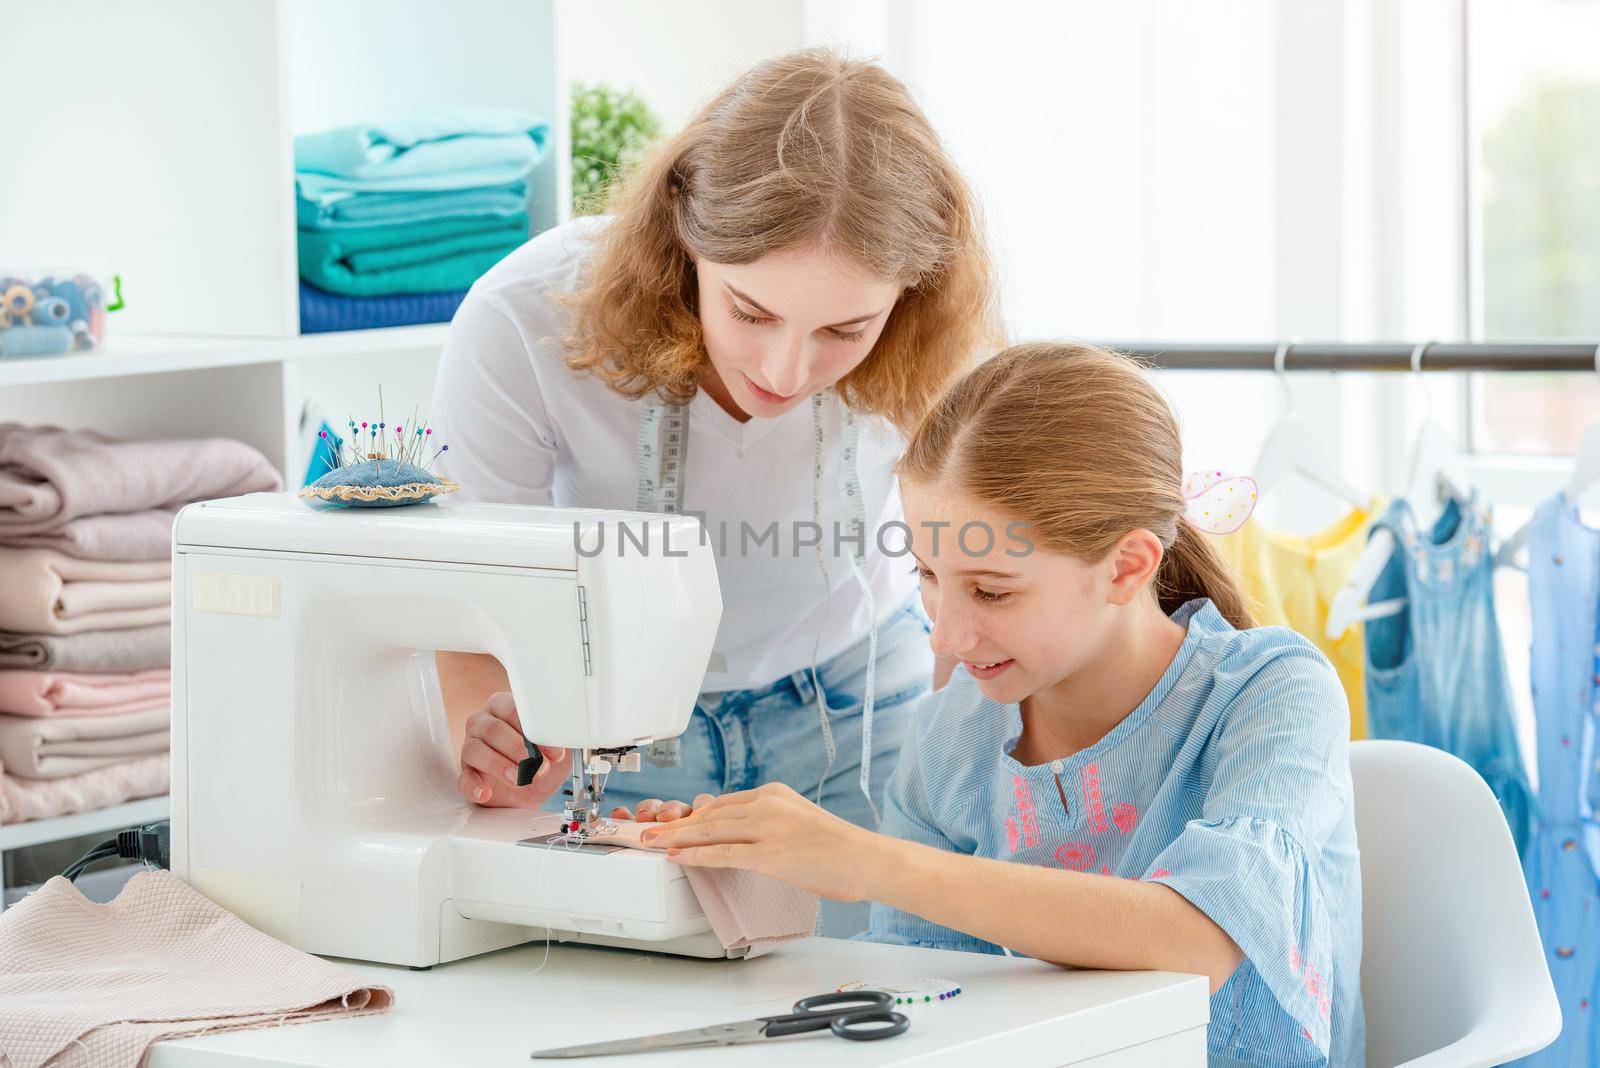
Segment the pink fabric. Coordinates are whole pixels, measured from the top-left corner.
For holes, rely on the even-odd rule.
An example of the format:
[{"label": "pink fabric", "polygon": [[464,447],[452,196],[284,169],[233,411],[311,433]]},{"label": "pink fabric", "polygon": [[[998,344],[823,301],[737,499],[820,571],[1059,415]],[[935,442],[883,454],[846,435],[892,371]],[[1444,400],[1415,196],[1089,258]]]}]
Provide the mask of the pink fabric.
[{"label": "pink fabric", "polygon": [[77,559],[47,548],[0,548],[0,631],[57,634],[169,624],[171,616],[170,559],[143,561],[93,561]]},{"label": "pink fabric", "polygon": [[77,775],[135,757],[167,751],[170,745],[170,707],[165,704],[147,711],[95,716],[28,717],[0,714],[0,764],[8,775],[29,779],[54,779]]},{"label": "pink fabric", "polygon": [[0,823],[5,825],[99,809],[126,802],[167,793],[170,782],[170,754],[165,752],[114,764],[77,775],[55,779],[27,780],[0,773]]},{"label": "pink fabric", "polygon": [[20,670],[0,671],[0,713],[28,716],[89,715],[108,715],[145,710],[169,704],[171,695],[170,669],[162,668],[127,674],[95,674]]},{"label": "pink fabric", "polygon": [[106,513],[125,513],[159,509],[173,511],[185,503],[281,488],[281,477],[261,453],[242,442],[226,439],[119,441],[93,431],[0,423],[0,540],[56,532],[77,517]]},{"label": "pink fabric", "polygon": [[7,544],[19,547],[49,548],[82,559],[128,561],[167,559],[171,554],[171,532],[176,512],[166,509],[153,509],[135,512],[96,514],[69,520],[53,531],[39,534],[7,537]]},{"label": "pink fabric", "polygon": [[140,1063],[152,1043],[160,1039],[363,1015],[387,1010],[394,1003],[391,989],[369,984],[345,968],[308,955],[248,926],[164,870],[135,873],[115,900],[105,905],[88,902],[70,882],[58,876],[0,915],[0,1043],[11,1068],[100,1066],[130,1068]]},{"label": "pink fabric", "polygon": [[[804,938],[814,934],[818,910],[818,896],[763,874],[738,869],[700,868],[686,865],[682,868],[716,935],[725,948],[743,948]],[[615,831],[605,841],[640,849],[657,848],[644,845],[638,837],[644,828],[654,825],[615,819]]]}]

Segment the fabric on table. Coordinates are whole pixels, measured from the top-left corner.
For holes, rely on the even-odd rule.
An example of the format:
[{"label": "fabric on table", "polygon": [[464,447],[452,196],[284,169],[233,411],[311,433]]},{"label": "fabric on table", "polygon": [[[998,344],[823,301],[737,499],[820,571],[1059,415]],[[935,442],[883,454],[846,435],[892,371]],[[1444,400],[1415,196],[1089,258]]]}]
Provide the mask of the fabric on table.
[{"label": "fabric on table", "polygon": [[132,673],[102,674],[20,670],[0,671],[0,713],[20,716],[107,715],[146,710],[171,702],[170,669],[161,668]]},{"label": "fabric on table", "polygon": [[387,193],[329,192],[315,201],[296,195],[297,227],[302,230],[328,230],[429,221],[438,219],[507,216],[527,211],[529,186],[524,180],[497,186],[440,191],[398,192]]},{"label": "fabric on table", "polygon": [[52,532],[21,536],[7,536],[5,544],[15,547],[52,549],[73,557],[96,560],[133,561],[167,559],[171,554],[171,534],[176,512],[166,509],[148,509],[142,511],[86,515],[70,520]]},{"label": "fabric on table", "polygon": [[302,334],[338,331],[383,328],[450,321],[466,295],[467,290],[402,294],[367,297],[349,297],[327,292],[302,281],[300,285],[300,329]]},{"label": "fabric on table", "polygon": [[58,876],[0,915],[0,999],[8,1008],[0,1017],[0,1044],[12,1068],[51,1066],[136,1066],[154,1041],[205,1033],[348,1017],[384,1011],[394,1003],[391,989],[370,984],[344,968],[302,952],[256,930],[164,870],[135,873],[112,903],[88,902],[70,882]]},{"label": "fabric on table", "polygon": [[[815,931],[819,902],[816,895],[760,873],[742,870],[683,866],[683,870],[716,935],[725,948],[734,949],[788,941],[810,936]],[[655,849],[642,843],[639,834],[649,825],[626,820],[613,820],[614,830],[602,840],[639,849]]]},{"label": "fabric on table", "polygon": [[[134,800],[165,794],[170,786],[170,754],[164,752],[120,762],[77,775],[54,779],[24,779],[0,773],[0,826],[100,809]],[[0,969],[6,958],[0,954]]]},{"label": "fabric on table", "polygon": [[174,510],[190,502],[283,488],[279,474],[261,453],[243,442],[221,438],[185,440],[120,441],[94,431],[0,423],[0,544],[17,537],[57,532],[78,516],[157,509]]},{"label": "fabric on table", "polygon": [[60,633],[154,625],[170,621],[170,560],[128,561],[90,561],[68,556],[49,549],[0,548],[0,629],[12,632]]},{"label": "fabric on table", "polygon": [[1357,624],[1336,640],[1326,637],[1327,610],[1365,548],[1369,526],[1382,506],[1376,500],[1365,509],[1354,509],[1320,531],[1302,536],[1269,529],[1254,517],[1237,532],[1213,538],[1211,543],[1229,560],[1241,577],[1258,625],[1287,626],[1313,642],[1335,667],[1349,702],[1352,740],[1366,738],[1363,629]]},{"label": "fabric on table", "polygon": [[323,290],[345,296],[371,296],[465,290],[488,269],[527,240],[529,221],[525,212],[503,218],[452,219],[345,230],[297,232],[300,277]]},{"label": "fabric on table", "polygon": [[86,631],[67,635],[0,632],[0,669],[49,669],[72,672],[107,673],[130,672],[169,667],[171,662],[171,625],[163,624],[112,630]]},{"label": "fabric on table", "polygon": [[164,705],[146,710],[113,715],[56,717],[23,717],[0,713],[0,765],[8,775],[31,779],[61,778],[86,772],[135,757],[167,751],[170,745],[170,705]]}]

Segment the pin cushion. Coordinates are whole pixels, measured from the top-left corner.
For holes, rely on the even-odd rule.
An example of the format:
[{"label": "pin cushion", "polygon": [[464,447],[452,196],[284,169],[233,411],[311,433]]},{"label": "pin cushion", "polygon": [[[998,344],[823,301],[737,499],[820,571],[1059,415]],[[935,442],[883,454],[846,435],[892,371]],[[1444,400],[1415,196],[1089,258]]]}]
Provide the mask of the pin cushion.
[{"label": "pin cushion", "polygon": [[449,450],[442,444],[428,461],[423,458],[431,444],[432,428],[416,424],[408,435],[403,425],[390,429],[383,421],[360,423],[350,420],[348,438],[341,438],[323,430],[319,435],[319,454],[331,469],[301,490],[298,496],[344,507],[390,507],[420,503],[459,488],[456,483],[427,471],[425,465]]}]

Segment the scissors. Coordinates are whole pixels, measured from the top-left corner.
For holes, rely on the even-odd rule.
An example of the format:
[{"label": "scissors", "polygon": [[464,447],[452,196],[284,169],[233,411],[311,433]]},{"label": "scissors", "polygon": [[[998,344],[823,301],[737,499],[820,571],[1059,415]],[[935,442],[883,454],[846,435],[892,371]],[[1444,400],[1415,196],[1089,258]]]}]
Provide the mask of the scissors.
[{"label": "scissors", "polygon": [[620,1040],[532,1052],[532,1059],[561,1059],[726,1045],[739,1045],[783,1036],[826,1030],[844,1040],[869,1041],[899,1036],[909,1028],[908,1017],[892,1010],[893,996],[877,990],[824,993],[801,999],[794,1004],[794,1013]]}]

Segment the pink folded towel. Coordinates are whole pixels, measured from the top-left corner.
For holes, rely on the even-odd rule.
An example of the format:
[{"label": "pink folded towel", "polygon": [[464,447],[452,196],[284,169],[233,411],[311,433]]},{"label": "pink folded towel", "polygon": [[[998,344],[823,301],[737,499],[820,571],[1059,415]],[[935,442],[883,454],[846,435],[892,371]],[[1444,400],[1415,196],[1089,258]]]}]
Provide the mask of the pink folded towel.
[{"label": "pink folded towel", "polygon": [[60,716],[108,715],[145,710],[169,704],[171,695],[170,670],[163,668],[127,674],[85,674],[61,672],[20,670],[0,671],[0,713],[25,716]]},{"label": "pink folded towel", "polygon": [[261,453],[242,442],[226,439],[119,441],[92,431],[0,423],[0,539],[55,532],[77,517],[106,513],[124,513],[160,509],[174,511],[185,503],[282,488],[281,477]]},{"label": "pink folded towel", "polygon": [[[86,773],[58,779],[27,780],[0,773],[0,826],[100,809],[130,801],[165,794],[170,785],[170,754],[165,752],[116,763]],[[5,958],[0,955],[0,967]]]},{"label": "pink folded towel", "polygon": [[167,751],[170,745],[170,706],[164,705],[145,711],[93,716],[30,717],[0,714],[0,763],[6,774],[27,779],[57,779],[76,775],[140,756]]},{"label": "pink folded towel", "polygon": [[175,519],[174,510],[152,509],[138,512],[94,514],[69,520],[53,531],[32,535],[7,537],[6,544],[18,547],[50,548],[77,558],[100,560],[148,560],[170,558],[172,525]]},{"label": "pink folded towel", "polygon": [[[686,866],[682,868],[717,937],[725,948],[742,948],[810,937],[815,931],[818,911],[818,896],[768,876],[745,870]],[[641,830],[654,825],[615,819],[615,831],[605,841],[640,849],[652,849],[640,841]]]},{"label": "pink folded towel", "polygon": [[0,915],[0,1045],[12,1068],[39,1068],[46,1065],[130,1068],[140,1063],[152,1042],[198,1034],[350,1017],[386,1011],[394,1001],[390,988],[370,984],[347,969],[304,953],[248,926],[164,870],[136,873],[110,904],[92,904],[59,875]]},{"label": "pink folded towel", "polygon": [[71,633],[170,624],[171,614],[170,558],[144,561],[89,561],[41,548],[0,548],[0,631],[36,633]]},{"label": "pink folded towel", "polygon": [[152,626],[99,631],[86,631],[70,635],[0,632],[0,668],[52,669],[75,672],[131,672],[171,666],[171,624]]}]

